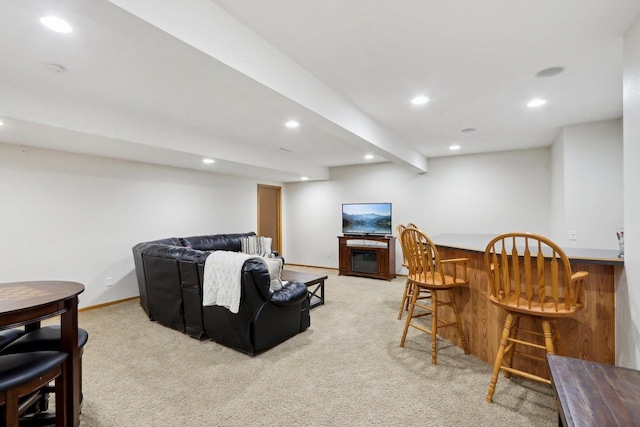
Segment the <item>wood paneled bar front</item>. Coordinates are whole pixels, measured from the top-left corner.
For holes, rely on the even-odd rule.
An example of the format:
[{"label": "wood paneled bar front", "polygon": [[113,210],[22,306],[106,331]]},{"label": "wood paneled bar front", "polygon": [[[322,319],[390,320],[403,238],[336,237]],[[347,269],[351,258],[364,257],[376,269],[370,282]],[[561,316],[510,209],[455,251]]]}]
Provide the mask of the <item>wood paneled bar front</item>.
[{"label": "wood paneled bar front", "polygon": [[[618,250],[563,248],[570,261],[572,272],[585,271],[589,273],[584,290],[583,309],[578,311],[574,318],[557,320],[562,342],[558,354],[579,359],[608,364],[615,364],[615,278],[616,272],[620,273],[624,265],[623,259],[618,258]],[[442,234],[431,237],[443,258],[468,258],[469,287],[455,289],[457,303],[470,352],[491,365],[494,363],[506,314],[504,311],[490,302],[488,281],[484,263],[484,250],[494,235]],[[545,360],[537,361],[530,358],[520,357],[516,354],[513,365],[549,379],[549,372]],[[455,330],[444,328],[438,332],[444,338],[461,347],[461,342]]]}]

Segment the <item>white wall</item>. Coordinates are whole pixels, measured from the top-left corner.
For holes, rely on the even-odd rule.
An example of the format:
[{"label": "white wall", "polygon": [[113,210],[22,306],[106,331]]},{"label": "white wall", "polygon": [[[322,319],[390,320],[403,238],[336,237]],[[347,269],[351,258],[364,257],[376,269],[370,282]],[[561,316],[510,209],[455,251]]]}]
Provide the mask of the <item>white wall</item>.
[{"label": "white wall", "polygon": [[[80,297],[80,306],[89,306],[138,295],[131,248],[138,242],[176,236],[255,231],[257,220],[257,183],[246,179],[166,167],[32,148],[0,143],[0,221],[3,243],[0,247],[0,282],[32,280],[68,280],[82,282],[87,289]],[[106,277],[113,277],[113,287],[104,287]]]},{"label": "white wall", "polygon": [[[567,126],[563,128],[562,135],[556,140],[552,149],[553,190],[552,195],[552,233],[551,238],[563,247],[618,249],[616,230],[623,226],[623,156],[622,123],[620,119]],[[577,237],[576,241],[569,240],[569,230],[575,230]]]},{"label": "white wall", "polygon": [[564,159],[564,132],[560,132],[558,136],[551,147],[551,191],[550,234],[551,239],[559,242],[559,239],[566,239],[567,235],[565,221],[565,210]]},{"label": "white wall", "polygon": [[[490,234],[518,230],[549,234],[550,198],[550,147],[537,149],[474,155],[466,155],[429,159],[430,170],[428,174],[419,175],[389,163],[332,168],[330,181],[285,184],[286,200],[284,209],[287,213],[284,229],[286,245],[284,253],[286,262],[337,268],[337,236],[341,234],[341,204],[353,202],[392,202],[394,228],[400,223],[414,222],[432,236],[441,233],[486,233]],[[401,264],[400,248],[397,244],[397,268]]]},{"label": "white wall", "polygon": [[624,189],[625,273],[617,283],[616,296],[616,363],[622,366],[640,369],[640,166],[640,106],[640,18],[638,18],[626,36],[624,42],[624,83],[623,87],[624,109]]}]

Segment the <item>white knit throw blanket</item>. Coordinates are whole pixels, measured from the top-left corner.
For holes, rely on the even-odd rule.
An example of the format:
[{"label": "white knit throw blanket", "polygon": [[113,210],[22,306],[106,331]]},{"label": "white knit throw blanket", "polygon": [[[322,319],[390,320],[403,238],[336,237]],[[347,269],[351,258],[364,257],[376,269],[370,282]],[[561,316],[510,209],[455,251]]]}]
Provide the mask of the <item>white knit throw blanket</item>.
[{"label": "white knit throw blanket", "polygon": [[253,258],[257,258],[255,256],[237,252],[223,251],[214,251],[209,255],[205,261],[203,284],[203,306],[217,305],[226,307],[233,313],[238,313],[241,294],[241,276],[242,268],[246,260]]}]

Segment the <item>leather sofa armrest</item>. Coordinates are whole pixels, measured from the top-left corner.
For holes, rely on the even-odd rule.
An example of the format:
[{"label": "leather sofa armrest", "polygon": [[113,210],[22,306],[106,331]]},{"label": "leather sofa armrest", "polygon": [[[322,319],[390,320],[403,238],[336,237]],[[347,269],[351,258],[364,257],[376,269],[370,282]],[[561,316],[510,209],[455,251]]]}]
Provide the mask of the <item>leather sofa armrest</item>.
[{"label": "leather sofa armrest", "polygon": [[268,301],[270,297],[270,277],[268,269],[260,259],[248,259],[243,266],[243,283],[248,293],[251,293],[251,289],[256,289],[262,300]]},{"label": "leather sofa armrest", "polygon": [[274,292],[271,296],[271,302],[276,305],[281,306],[289,306],[298,304],[304,300],[307,296],[307,288],[305,284],[298,282],[289,282],[281,289]]}]

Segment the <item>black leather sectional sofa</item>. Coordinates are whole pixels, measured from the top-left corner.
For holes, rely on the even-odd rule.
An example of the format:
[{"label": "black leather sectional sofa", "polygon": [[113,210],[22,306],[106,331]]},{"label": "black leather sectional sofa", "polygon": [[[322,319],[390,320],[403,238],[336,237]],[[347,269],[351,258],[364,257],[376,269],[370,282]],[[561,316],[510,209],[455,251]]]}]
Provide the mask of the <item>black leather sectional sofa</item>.
[{"label": "black leather sectional sofa", "polygon": [[256,236],[251,232],[240,234],[225,234],[179,238],[170,238],[136,244],[133,248],[135,266],[140,295],[140,304],[150,319],[199,339],[210,338],[219,343],[251,355],[272,347],[305,330],[310,325],[309,306],[306,285],[296,282],[291,282],[278,291],[271,293],[269,272],[260,260],[247,260],[242,268],[240,310],[235,314],[220,306],[202,306],[202,286],[205,261],[211,251],[222,250],[240,252],[242,236]]}]

